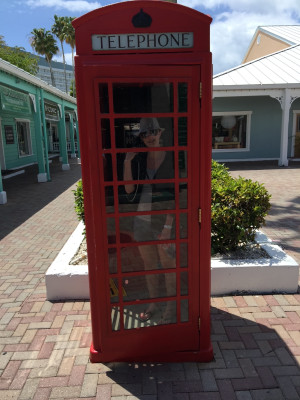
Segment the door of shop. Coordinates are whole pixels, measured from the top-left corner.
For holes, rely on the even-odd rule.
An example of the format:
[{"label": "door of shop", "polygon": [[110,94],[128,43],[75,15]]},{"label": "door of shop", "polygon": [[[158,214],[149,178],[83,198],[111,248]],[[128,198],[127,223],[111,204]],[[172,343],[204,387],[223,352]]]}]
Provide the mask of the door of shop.
[{"label": "door of shop", "polygon": [[2,125],[1,122],[1,118],[0,121],[0,167],[3,171],[5,168],[5,160],[3,144],[2,130],[1,125]]},{"label": "door of shop", "polygon": [[296,121],[295,139],[294,142],[294,158],[300,158],[300,114],[297,114]]},{"label": "door of shop", "polygon": [[100,78],[94,80],[98,143],[97,148],[100,185],[99,199],[93,199],[100,204],[104,213],[95,224],[102,227],[99,237],[104,238],[100,246],[96,246],[102,254],[96,258],[105,264],[104,272],[91,282],[95,290],[100,290],[104,295],[102,300],[108,305],[101,316],[102,348],[128,359],[128,349],[132,350],[137,346],[143,348],[143,356],[181,351],[196,351],[199,347],[199,222],[198,217],[200,177],[199,168],[193,168],[192,159],[197,160],[200,153],[199,136],[191,134],[200,126],[200,101],[199,96],[200,66],[182,67],[155,67],[139,66],[138,77],[132,79],[132,72],[129,67],[126,75],[126,68],[101,69]]}]

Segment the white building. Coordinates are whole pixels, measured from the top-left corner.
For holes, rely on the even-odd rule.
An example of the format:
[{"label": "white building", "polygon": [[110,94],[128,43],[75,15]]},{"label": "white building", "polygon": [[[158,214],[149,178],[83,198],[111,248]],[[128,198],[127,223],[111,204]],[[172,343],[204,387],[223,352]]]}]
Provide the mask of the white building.
[{"label": "white building", "polygon": [[258,27],[249,47],[243,64],[224,72],[218,74],[213,77],[213,158],[219,161],[244,161],[277,160],[280,166],[287,166],[290,161],[300,161],[300,155],[300,26],[273,26],[271,27]]},{"label": "white building", "polygon": [[[52,61],[51,64],[53,72],[55,84],[55,87],[64,92],[66,92],[65,78],[64,71],[64,64],[59,62]],[[37,56],[39,57],[38,65],[39,69],[36,76],[51,85],[52,84],[49,65],[45,59],[45,58]],[[73,66],[66,64],[65,66],[66,70],[67,84],[67,92],[69,93],[72,80],[74,79],[73,70]]]}]

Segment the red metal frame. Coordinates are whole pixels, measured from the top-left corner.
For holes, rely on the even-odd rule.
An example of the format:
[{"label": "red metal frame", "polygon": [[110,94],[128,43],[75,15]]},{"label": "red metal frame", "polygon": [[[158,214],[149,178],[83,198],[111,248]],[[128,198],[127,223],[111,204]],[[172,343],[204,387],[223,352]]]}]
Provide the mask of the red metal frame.
[{"label": "red metal frame", "polygon": [[[136,1],[108,6],[83,16],[74,22],[77,46],[76,69],[76,79],[78,106],[87,238],[93,337],[90,356],[93,362],[114,361],[209,361],[212,357],[212,348],[210,340],[210,211],[211,113],[211,56],[209,52],[209,25],[212,19],[197,12],[178,5],[155,1],[155,5],[150,1]],[[178,132],[177,122],[175,128],[174,146],[159,149],[175,151],[175,165],[178,165],[178,151],[185,150],[189,152],[188,178],[179,178],[178,174],[167,182],[187,182],[190,194],[188,201],[189,237],[181,242],[189,241],[189,295],[184,297],[190,299],[190,322],[127,330],[115,331],[111,331],[111,307],[108,283],[108,247],[116,249],[119,268],[114,277],[119,278],[120,310],[124,305],[122,295],[120,261],[120,252],[123,245],[119,243],[108,245],[107,240],[104,187],[113,186],[116,199],[119,185],[115,171],[113,181],[104,181],[102,154],[109,153],[114,161],[117,153],[124,153],[127,149],[115,149],[113,134],[111,150],[103,150],[101,145],[100,122],[101,118],[97,88],[99,82],[109,83],[109,98],[112,102],[112,93],[111,86],[113,82],[154,82],[188,82],[190,88],[188,111],[190,136],[186,147],[178,146],[176,139]],[[105,32],[112,18],[120,23],[116,24],[118,33],[133,31],[129,23],[134,13],[141,8],[150,13],[154,22],[149,31],[155,32],[172,31],[193,31],[196,38],[201,38],[192,51],[184,51],[184,61],[182,53],[172,51],[158,52],[154,55],[144,52],[137,54],[120,52],[117,54],[95,55],[90,47],[90,35],[96,32]],[[114,114],[111,102],[110,112],[102,117],[109,119],[112,127],[114,118],[125,118],[144,117],[140,114]],[[108,218],[131,215],[130,213],[120,213],[115,206],[115,213]],[[174,103],[174,112],[169,114],[176,119],[186,114],[178,114]],[[201,227],[198,222],[198,208],[202,210]],[[200,109],[199,92],[200,80],[202,84],[202,96]],[[171,210],[178,219],[183,210]],[[179,244],[179,224],[177,223],[176,240]],[[177,275],[183,270],[177,262]],[[178,290],[175,300],[183,299]],[[116,227],[116,237],[119,237],[119,227],[117,222]],[[169,117],[166,113],[154,117]],[[110,32],[116,33],[116,29],[112,29],[110,24]],[[135,272],[125,276],[139,275]],[[163,301],[167,298],[160,298],[156,301]],[[174,99],[178,99],[174,90]],[[178,190],[175,197],[178,201]],[[136,246],[132,243],[125,246]],[[154,274],[156,270],[149,272]]]}]

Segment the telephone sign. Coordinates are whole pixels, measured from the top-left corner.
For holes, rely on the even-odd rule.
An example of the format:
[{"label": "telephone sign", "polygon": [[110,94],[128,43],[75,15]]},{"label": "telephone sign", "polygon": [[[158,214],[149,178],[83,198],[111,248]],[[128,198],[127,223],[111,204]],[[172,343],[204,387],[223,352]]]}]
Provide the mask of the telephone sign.
[{"label": "telephone sign", "polygon": [[147,33],[149,34],[141,33],[121,34],[99,35],[92,35],[92,46],[93,50],[126,50],[133,49],[137,50],[142,49],[166,49],[170,48],[172,49],[193,48],[193,32],[175,32],[173,33]]}]

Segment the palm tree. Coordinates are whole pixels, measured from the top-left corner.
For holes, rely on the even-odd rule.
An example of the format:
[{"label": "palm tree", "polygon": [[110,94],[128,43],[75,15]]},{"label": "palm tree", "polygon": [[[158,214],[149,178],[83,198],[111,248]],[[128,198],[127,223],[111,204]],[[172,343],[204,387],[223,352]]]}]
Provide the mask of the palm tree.
[{"label": "palm tree", "polygon": [[52,68],[51,61],[54,55],[58,53],[59,49],[53,36],[51,32],[43,28],[35,29],[31,32],[30,42],[33,49],[39,54],[45,56],[46,60],[49,64],[52,84],[52,86],[55,86],[55,82]]},{"label": "palm tree", "polygon": [[0,46],[6,46],[6,43],[4,39],[4,36],[0,35]]},{"label": "palm tree", "polygon": [[65,40],[65,33],[64,29],[67,22],[67,20],[66,22],[67,17],[59,17],[56,15],[54,15],[54,23],[52,26],[52,33],[59,39],[61,46],[64,67],[65,87],[67,93],[68,91],[67,83],[66,68],[66,64],[64,50],[63,43]]},{"label": "palm tree", "polygon": [[73,26],[72,25],[72,21],[76,18],[74,17],[65,17],[65,19],[66,23],[64,28],[65,42],[70,45],[72,52],[72,58],[73,76],[73,80],[75,80],[74,71],[74,59],[75,39],[75,30]]}]

